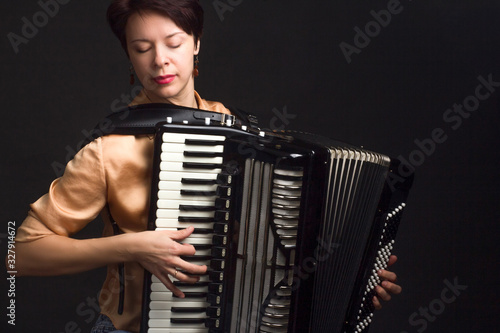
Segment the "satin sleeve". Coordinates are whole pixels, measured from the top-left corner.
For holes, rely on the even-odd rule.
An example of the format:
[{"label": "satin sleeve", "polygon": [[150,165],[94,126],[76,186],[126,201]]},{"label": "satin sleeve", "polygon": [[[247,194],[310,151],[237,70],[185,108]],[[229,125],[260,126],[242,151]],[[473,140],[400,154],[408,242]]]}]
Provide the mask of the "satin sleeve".
[{"label": "satin sleeve", "polygon": [[102,139],[98,138],[80,150],[67,165],[63,176],[53,181],[50,186],[49,191],[35,202],[30,205],[30,210],[27,217],[18,229],[16,238],[17,242],[27,242],[51,235],[71,236],[82,229],[98,215],[106,205],[106,178],[103,164]]}]

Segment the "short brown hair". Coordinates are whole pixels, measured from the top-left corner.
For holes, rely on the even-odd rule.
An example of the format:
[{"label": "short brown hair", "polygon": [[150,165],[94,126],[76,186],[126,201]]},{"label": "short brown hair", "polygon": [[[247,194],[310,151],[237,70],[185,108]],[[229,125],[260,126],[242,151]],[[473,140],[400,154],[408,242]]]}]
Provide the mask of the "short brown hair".
[{"label": "short brown hair", "polygon": [[113,32],[119,40],[128,56],[125,29],[129,17],[136,13],[140,13],[148,11],[152,11],[168,17],[178,26],[190,35],[194,36],[195,45],[201,37],[203,32],[204,12],[198,0],[113,0],[107,11],[107,20]]}]

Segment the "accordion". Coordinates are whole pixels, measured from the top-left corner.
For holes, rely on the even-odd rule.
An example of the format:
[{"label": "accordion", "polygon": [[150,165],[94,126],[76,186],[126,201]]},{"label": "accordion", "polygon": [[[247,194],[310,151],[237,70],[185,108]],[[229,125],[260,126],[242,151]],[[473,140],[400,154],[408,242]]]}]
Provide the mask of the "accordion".
[{"label": "accordion", "polygon": [[176,332],[366,332],[372,319],[374,287],[381,282],[376,273],[380,269],[386,268],[412,179],[399,174],[397,162],[383,155],[307,133],[261,131],[251,126],[235,126],[231,117],[225,117],[215,125],[209,117],[199,124],[173,123],[171,119],[157,125],[149,229],[154,230],[177,230],[192,226],[196,227],[194,233],[183,241],[196,247],[196,255],[182,258],[196,264],[207,265],[207,271],[196,284],[186,284],[172,278],[176,286],[184,292],[185,298],[177,298],[157,278],[146,272],[142,309],[141,333]]}]

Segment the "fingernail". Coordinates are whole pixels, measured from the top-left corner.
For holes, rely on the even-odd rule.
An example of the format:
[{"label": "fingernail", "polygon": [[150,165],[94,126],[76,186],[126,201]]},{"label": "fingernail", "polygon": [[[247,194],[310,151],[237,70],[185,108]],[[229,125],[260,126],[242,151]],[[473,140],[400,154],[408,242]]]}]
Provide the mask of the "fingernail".
[{"label": "fingernail", "polygon": [[377,274],[378,272],[378,275],[380,275],[382,274],[382,270],[378,270]]},{"label": "fingernail", "polygon": [[387,287],[388,286],[388,282],[387,281],[383,281],[382,284],[383,287]]}]

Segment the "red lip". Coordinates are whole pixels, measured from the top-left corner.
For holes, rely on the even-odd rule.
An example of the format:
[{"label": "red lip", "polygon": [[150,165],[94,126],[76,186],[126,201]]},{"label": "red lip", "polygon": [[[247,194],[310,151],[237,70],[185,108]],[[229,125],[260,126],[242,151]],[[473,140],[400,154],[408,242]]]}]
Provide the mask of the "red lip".
[{"label": "red lip", "polygon": [[173,75],[167,75],[163,76],[159,76],[152,79],[158,84],[163,85],[171,83],[175,78],[177,76]]}]

